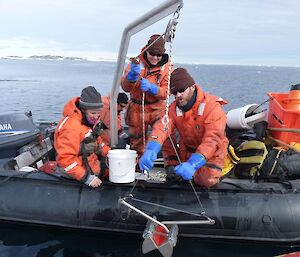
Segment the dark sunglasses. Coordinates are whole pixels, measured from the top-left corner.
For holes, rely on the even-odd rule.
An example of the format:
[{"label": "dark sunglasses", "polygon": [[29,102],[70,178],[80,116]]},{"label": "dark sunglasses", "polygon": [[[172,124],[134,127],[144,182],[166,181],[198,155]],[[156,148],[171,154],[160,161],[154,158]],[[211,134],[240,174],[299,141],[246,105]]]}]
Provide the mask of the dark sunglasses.
[{"label": "dark sunglasses", "polygon": [[148,51],[149,54],[154,57],[156,56],[157,57],[162,57],[162,54],[158,54],[151,52]]},{"label": "dark sunglasses", "polygon": [[177,95],[178,92],[181,93],[185,92],[189,87],[185,89],[180,89],[173,92],[172,93],[173,95]]}]

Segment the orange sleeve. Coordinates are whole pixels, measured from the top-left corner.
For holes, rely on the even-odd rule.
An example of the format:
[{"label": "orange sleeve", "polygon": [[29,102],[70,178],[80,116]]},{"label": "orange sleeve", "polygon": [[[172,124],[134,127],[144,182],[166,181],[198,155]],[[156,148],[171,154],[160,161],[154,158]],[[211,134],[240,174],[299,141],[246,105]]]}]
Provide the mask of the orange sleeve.
[{"label": "orange sleeve", "polygon": [[106,157],[108,153],[109,150],[111,150],[110,146],[106,145],[103,141],[100,135],[97,139],[97,142],[100,147],[101,145],[102,150],[101,151],[101,155],[102,157]]},{"label": "orange sleeve", "polygon": [[169,134],[172,135],[174,128],[174,124],[172,119],[170,118],[169,117],[168,129],[166,132],[165,127],[163,123],[163,118],[162,118],[156,122],[155,123],[152,128],[152,132],[150,136],[148,141],[155,141],[161,144],[161,145],[165,142],[168,137]]},{"label": "orange sleeve", "polygon": [[118,116],[118,122],[117,120],[118,124],[118,131],[121,131],[122,129],[122,118],[120,113]]},{"label": "orange sleeve", "polygon": [[155,97],[161,100],[165,100],[167,99],[167,95],[169,82],[169,65],[171,65],[172,64],[168,63],[165,68],[163,74],[162,72],[162,77],[160,83],[158,93]]},{"label": "orange sleeve", "polygon": [[110,111],[109,109],[104,107],[101,111],[100,118],[100,120],[109,130],[110,126]]},{"label": "orange sleeve", "polygon": [[57,161],[60,166],[66,170],[66,172],[77,180],[81,180],[85,176],[86,170],[83,164],[81,156],[79,156],[79,152],[81,140],[81,136],[78,130],[78,122],[77,122],[70,118],[56,133],[57,134],[55,142],[55,147],[57,154]]},{"label": "orange sleeve", "polygon": [[223,148],[225,134],[226,120],[227,122],[226,116],[219,103],[215,103],[215,104],[212,108],[213,111],[209,111],[204,123],[205,130],[201,144],[197,148],[196,152],[203,154],[206,158],[207,159],[211,159],[214,155],[218,148]]}]

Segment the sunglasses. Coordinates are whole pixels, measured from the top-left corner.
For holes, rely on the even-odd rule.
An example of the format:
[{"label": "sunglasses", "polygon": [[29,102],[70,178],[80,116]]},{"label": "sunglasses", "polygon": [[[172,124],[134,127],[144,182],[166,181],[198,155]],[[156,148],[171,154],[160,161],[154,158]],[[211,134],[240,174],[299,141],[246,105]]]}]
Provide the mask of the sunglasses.
[{"label": "sunglasses", "polygon": [[148,51],[149,55],[153,56],[153,57],[157,56],[155,57],[162,57],[162,54],[158,54],[151,52]]},{"label": "sunglasses", "polygon": [[178,92],[181,93],[185,92],[189,87],[185,89],[180,89],[171,93],[174,95],[177,95]]}]

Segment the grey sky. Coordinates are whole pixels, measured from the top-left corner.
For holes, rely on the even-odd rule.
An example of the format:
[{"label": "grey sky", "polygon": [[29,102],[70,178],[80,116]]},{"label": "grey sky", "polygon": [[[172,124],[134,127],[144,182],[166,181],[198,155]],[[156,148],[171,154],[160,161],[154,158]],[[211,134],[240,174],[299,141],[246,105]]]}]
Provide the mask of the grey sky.
[{"label": "grey sky", "polygon": [[[300,0],[184,0],[184,5],[180,16],[173,47],[174,57],[174,62],[186,62],[210,64],[252,64],[300,66],[299,44],[300,40]],[[25,56],[47,54],[86,57],[93,59],[104,58],[116,58],[123,29],[127,24],[164,1],[157,0],[61,0],[26,0],[0,0],[0,14],[0,56],[17,55]],[[129,49],[129,55],[137,55],[140,49],[147,41],[151,34],[164,32],[168,19],[166,19],[133,36]]]}]

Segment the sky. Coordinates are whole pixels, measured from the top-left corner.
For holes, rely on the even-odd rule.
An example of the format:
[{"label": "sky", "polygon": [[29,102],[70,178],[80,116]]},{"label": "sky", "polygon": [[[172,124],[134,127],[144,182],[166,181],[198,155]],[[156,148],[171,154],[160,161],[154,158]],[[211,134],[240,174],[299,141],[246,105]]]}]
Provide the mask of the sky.
[{"label": "sky", "polygon": [[[179,63],[219,64],[248,65],[295,66],[300,67],[300,14],[300,0],[183,0],[184,4],[179,17],[174,40],[172,46],[172,61]],[[117,59],[123,29],[130,23],[153,8],[164,2],[160,0],[42,0],[0,0],[0,57],[12,56],[51,55],[75,56],[94,60],[103,59]],[[150,35],[163,33],[169,20],[173,15],[166,18],[132,36],[128,51],[128,56],[136,56],[148,40]]]}]

